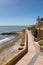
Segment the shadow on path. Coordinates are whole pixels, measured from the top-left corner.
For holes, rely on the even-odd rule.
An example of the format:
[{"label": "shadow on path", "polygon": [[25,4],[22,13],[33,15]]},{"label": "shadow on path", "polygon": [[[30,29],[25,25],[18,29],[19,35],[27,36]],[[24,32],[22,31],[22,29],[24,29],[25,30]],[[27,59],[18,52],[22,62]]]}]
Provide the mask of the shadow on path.
[{"label": "shadow on path", "polygon": [[40,54],[36,53],[28,64],[29,65],[34,65],[34,64],[36,61],[39,55]]}]

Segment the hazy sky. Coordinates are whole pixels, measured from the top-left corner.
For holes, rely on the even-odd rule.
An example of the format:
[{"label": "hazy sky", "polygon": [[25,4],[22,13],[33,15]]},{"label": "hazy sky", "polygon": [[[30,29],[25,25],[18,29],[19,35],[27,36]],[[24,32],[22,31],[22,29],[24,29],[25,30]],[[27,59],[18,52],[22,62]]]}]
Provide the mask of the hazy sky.
[{"label": "hazy sky", "polygon": [[0,25],[30,25],[35,23],[36,21],[37,16],[39,16],[43,17],[43,0],[0,0]]}]

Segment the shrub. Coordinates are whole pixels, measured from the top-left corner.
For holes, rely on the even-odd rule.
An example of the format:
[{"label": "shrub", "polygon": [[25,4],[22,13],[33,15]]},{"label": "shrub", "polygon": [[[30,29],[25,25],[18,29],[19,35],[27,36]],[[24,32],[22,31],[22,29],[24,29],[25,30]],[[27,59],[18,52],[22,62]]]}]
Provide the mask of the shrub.
[{"label": "shrub", "polygon": [[34,27],[36,26],[34,26],[31,31],[34,37],[37,37],[37,29]]}]

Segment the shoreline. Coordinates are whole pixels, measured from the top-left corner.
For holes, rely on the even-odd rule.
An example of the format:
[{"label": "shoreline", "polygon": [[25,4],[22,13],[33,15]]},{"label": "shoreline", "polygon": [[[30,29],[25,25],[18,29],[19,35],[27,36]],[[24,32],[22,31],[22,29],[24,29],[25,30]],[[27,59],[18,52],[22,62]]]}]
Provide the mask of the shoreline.
[{"label": "shoreline", "polygon": [[0,44],[1,44],[10,40],[16,37],[14,36],[10,36],[12,37],[5,37],[4,39],[0,40]]},{"label": "shoreline", "polygon": [[17,37],[15,36],[17,36],[21,33],[19,32],[7,32],[3,33],[0,33],[0,35],[4,36],[7,35],[9,35],[5,37],[0,40],[0,44],[11,40],[12,39]]},{"label": "shoreline", "polygon": [[[3,42],[3,44],[0,44],[0,56],[1,60],[0,58],[0,63],[1,65],[5,62],[4,61],[6,62],[9,58],[13,57],[14,54],[14,57],[17,53],[18,55],[19,50],[20,51],[21,53],[22,49],[21,51],[19,49],[20,48],[22,48],[22,46],[20,46],[21,43],[24,43],[24,41],[22,42],[22,36],[25,37],[23,35],[25,30],[27,29],[23,29],[22,31],[16,32],[17,36],[14,38],[9,40],[9,38],[4,38],[6,39],[2,40],[7,42]],[[25,45],[24,47],[23,45],[23,54],[25,50],[25,48],[24,50]],[[7,39],[8,41],[6,41]]]},{"label": "shoreline", "polygon": [[14,38],[10,40],[8,38],[3,40],[9,40],[7,42],[3,42],[3,44],[0,44],[0,64],[2,65],[6,60],[7,62],[7,58],[8,59],[17,53],[18,53],[19,50],[17,49],[20,47],[21,39],[21,35],[19,35]]}]

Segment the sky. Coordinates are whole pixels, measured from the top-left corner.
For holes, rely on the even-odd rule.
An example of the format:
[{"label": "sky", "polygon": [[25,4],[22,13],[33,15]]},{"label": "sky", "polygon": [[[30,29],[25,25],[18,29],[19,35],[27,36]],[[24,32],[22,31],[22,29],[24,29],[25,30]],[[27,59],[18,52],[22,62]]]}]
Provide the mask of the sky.
[{"label": "sky", "polygon": [[32,25],[36,23],[36,19],[38,16],[43,17],[43,0],[0,0],[0,25]]}]

